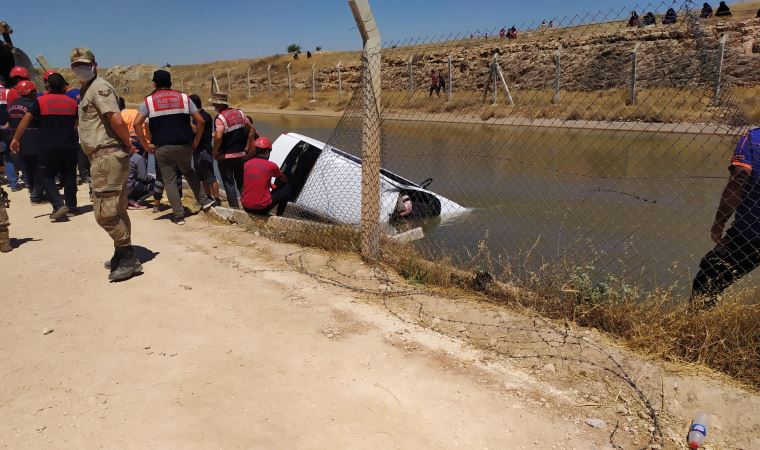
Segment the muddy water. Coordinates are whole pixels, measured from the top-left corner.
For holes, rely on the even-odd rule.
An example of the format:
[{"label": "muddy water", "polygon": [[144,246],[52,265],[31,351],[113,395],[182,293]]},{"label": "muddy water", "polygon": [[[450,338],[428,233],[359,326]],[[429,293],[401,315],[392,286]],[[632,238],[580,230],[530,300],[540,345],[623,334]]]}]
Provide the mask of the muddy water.
[{"label": "muddy water", "polygon": [[[430,189],[473,210],[468,214],[436,224],[426,224],[427,238],[420,244],[432,254],[452,256],[458,262],[501,271],[510,270],[522,276],[546,271],[559,265],[600,277],[610,274],[649,286],[676,286],[684,293],[701,257],[711,248],[709,232],[719,197],[728,177],[726,169],[736,138],[728,136],[526,128],[504,126],[435,124],[397,121],[384,124],[383,166],[413,180],[434,179]],[[285,131],[295,131],[328,142],[339,119],[259,115],[256,119],[262,134],[274,137]],[[332,140],[342,143],[350,153],[358,151],[358,129],[338,132]],[[479,244],[484,243],[489,255],[478,254]],[[351,131],[353,139],[344,138]]]}]

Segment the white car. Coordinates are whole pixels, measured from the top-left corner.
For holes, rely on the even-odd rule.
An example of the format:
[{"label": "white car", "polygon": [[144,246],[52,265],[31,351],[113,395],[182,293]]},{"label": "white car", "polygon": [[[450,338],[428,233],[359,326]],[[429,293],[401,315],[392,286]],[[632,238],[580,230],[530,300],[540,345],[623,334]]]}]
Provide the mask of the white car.
[{"label": "white car", "polygon": [[[299,208],[324,219],[337,223],[350,224],[359,224],[361,220],[361,159],[316,140],[296,133],[288,133],[280,136],[273,144],[270,160],[278,165],[287,177],[292,190],[290,202]],[[468,210],[464,207],[448,199],[426,189],[432,180],[427,180],[420,185],[381,168],[381,188],[380,223],[389,222],[397,209],[402,195],[408,195],[413,203],[413,216],[417,218],[438,217],[445,219],[460,215]]]}]

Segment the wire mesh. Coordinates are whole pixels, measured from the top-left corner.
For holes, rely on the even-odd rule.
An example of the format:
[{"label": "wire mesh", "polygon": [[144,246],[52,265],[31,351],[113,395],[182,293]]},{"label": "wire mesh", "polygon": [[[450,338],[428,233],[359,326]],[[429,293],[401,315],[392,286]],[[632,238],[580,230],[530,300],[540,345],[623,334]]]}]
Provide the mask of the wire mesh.
[{"label": "wire mesh", "polygon": [[[735,144],[747,130],[754,111],[741,107],[754,93],[760,65],[745,41],[757,28],[754,19],[701,19],[696,4],[686,0],[677,9],[664,2],[527,24],[382,44],[382,92],[372,92],[365,75],[373,70],[364,63],[362,79],[326,147],[320,155],[296,204],[332,222],[361,224],[361,195],[369,189],[361,181],[362,142],[369,138],[381,140],[381,166],[379,212],[383,234],[396,235],[420,228],[425,237],[414,244],[429,258],[447,258],[462,267],[533,286],[552,280],[560,287],[588,297],[665,289],[687,297],[700,264],[710,272],[704,292],[715,297],[724,282],[754,268],[760,242],[750,234],[755,225],[724,248],[734,252],[707,255],[715,262],[707,267],[702,256],[713,247],[710,232],[728,175]],[[745,219],[754,222],[756,178],[751,174],[738,194]],[[379,111],[370,111],[368,98],[381,98]],[[751,165],[751,144],[744,149],[745,166]],[[750,276],[741,286],[754,286]]]}]

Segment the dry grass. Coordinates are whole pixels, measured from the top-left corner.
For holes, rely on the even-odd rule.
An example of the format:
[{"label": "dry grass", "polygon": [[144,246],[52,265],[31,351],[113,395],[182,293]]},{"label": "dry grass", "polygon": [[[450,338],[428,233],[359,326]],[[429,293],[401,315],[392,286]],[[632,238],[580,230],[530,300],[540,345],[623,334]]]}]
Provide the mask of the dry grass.
[{"label": "dry grass", "polygon": [[[455,290],[452,295],[478,292],[484,300],[541,315],[550,319],[571,322],[583,327],[595,328],[615,338],[629,348],[647,355],[670,361],[700,365],[725,374],[748,387],[760,388],[760,306],[740,300],[755,298],[756,292],[735,292],[723,299],[715,309],[706,312],[683,302],[677,302],[668,292],[656,292],[645,296],[633,291],[618,294],[614,289],[601,295],[567,283],[568,276],[549,275],[536,277],[541,287],[526,288],[512,282],[496,281],[479,282],[477,274],[459,269],[449,259],[427,260],[412,246],[383,239],[379,261],[413,283]],[[345,226],[326,226],[319,224],[280,228],[270,226],[262,220],[257,220],[252,227],[278,240],[335,252],[359,253],[361,240],[358,229]]]}]

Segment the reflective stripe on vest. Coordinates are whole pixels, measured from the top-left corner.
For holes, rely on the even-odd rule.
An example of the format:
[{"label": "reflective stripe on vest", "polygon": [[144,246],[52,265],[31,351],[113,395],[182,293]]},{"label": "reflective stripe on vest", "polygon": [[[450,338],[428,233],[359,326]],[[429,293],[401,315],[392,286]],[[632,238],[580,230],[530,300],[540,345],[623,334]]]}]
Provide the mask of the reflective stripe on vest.
[{"label": "reflective stripe on vest", "polygon": [[233,109],[226,109],[220,113],[218,117],[219,117],[222,122],[224,126],[224,133],[228,133],[243,128],[245,128],[247,120],[246,116],[241,110]]},{"label": "reflective stripe on vest", "polygon": [[158,117],[175,114],[190,114],[189,99],[187,95],[181,92],[167,89],[168,90],[160,90],[145,98],[145,103],[149,113],[149,118]]},{"label": "reflective stripe on vest", "polygon": [[187,145],[192,143],[193,134],[190,122],[190,109],[188,96],[181,92],[169,89],[159,89],[145,99],[145,105],[148,111],[148,125],[151,135],[151,140],[156,146],[169,145]]},{"label": "reflective stripe on vest", "polygon": [[246,147],[247,143],[248,131],[246,127],[247,119],[244,113],[238,109],[228,108],[219,113],[217,117],[222,123],[224,128],[219,151],[223,154],[232,153],[237,153],[243,151]]}]

